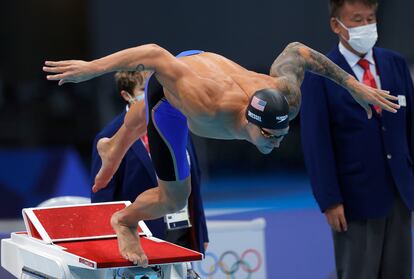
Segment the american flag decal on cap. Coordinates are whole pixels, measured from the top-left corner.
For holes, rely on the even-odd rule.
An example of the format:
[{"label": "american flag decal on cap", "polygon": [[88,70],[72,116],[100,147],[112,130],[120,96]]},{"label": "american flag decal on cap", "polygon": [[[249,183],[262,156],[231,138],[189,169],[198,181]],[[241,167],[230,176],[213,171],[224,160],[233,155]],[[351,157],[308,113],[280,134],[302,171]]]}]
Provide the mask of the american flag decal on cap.
[{"label": "american flag decal on cap", "polygon": [[264,111],[265,107],[267,103],[267,102],[260,99],[255,96],[254,95],[251,102],[251,106],[260,111]]}]

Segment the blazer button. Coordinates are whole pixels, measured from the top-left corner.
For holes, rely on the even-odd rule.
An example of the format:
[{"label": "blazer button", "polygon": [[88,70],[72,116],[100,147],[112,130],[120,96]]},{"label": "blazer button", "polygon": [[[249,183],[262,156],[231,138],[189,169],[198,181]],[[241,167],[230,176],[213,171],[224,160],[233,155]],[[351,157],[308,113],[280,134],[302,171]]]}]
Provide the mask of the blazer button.
[{"label": "blazer button", "polygon": [[387,159],[391,159],[392,157],[392,155],[391,154],[387,154],[386,158],[387,156]]},{"label": "blazer button", "polygon": [[386,127],[384,126],[381,127],[382,131],[386,132],[384,131],[386,131]]}]

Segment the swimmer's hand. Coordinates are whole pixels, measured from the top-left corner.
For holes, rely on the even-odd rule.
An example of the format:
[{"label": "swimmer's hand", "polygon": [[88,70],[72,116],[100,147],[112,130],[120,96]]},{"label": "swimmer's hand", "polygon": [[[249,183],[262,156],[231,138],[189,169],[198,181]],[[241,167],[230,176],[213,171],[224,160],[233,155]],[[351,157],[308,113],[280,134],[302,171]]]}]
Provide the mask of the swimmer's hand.
[{"label": "swimmer's hand", "polygon": [[94,68],[91,62],[80,60],[67,60],[63,61],[45,61],[45,66],[43,67],[43,71],[49,73],[54,73],[51,75],[47,75],[47,80],[57,80],[59,85],[70,82],[77,83],[89,80],[99,75],[98,71]]},{"label": "swimmer's hand", "polygon": [[379,107],[384,110],[394,113],[396,113],[400,106],[392,101],[397,101],[398,99],[397,97],[390,94],[389,91],[385,91],[380,89],[376,89],[368,86],[358,81],[353,77],[347,81],[348,89],[354,99],[366,110],[368,118],[371,119],[372,115],[372,110],[370,105],[375,105]]}]

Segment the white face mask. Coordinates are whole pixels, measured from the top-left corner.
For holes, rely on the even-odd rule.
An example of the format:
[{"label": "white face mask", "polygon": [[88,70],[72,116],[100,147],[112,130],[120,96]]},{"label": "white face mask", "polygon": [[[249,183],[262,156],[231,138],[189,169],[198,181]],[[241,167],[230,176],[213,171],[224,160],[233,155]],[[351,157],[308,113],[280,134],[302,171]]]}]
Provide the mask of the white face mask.
[{"label": "white face mask", "polygon": [[376,42],[378,38],[377,27],[376,23],[361,26],[350,28],[346,27],[339,19],[336,20],[348,31],[349,35],[349,40],[347,41],[353,49],[359,53],[364,54],[368,52],[372,49]]},{"label": "white face mask", "polygon": [[127,92],[129,99],[128,101],[130,105],[137,103],[144,99],[144,93],[140,94],[135,97],[133,97],[128,93]]}]

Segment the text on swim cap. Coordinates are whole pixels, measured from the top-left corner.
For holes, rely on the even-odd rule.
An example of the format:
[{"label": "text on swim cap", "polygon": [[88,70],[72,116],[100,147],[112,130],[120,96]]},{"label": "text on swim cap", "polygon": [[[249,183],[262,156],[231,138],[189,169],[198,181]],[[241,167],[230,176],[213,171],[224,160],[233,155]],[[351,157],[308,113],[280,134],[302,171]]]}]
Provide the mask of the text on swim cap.
[{"label": "text on swim cap", "polygon": [[288,118],[288,115],[283,115],[285,116],[276,116],[277,123],[280,123],[284,121]]},{"label": "text on swim cap", "polygon": [[248,112],[248,116],[260,122],[262,122],[261,116],[259,116],[253,113],[249,110]]}]

